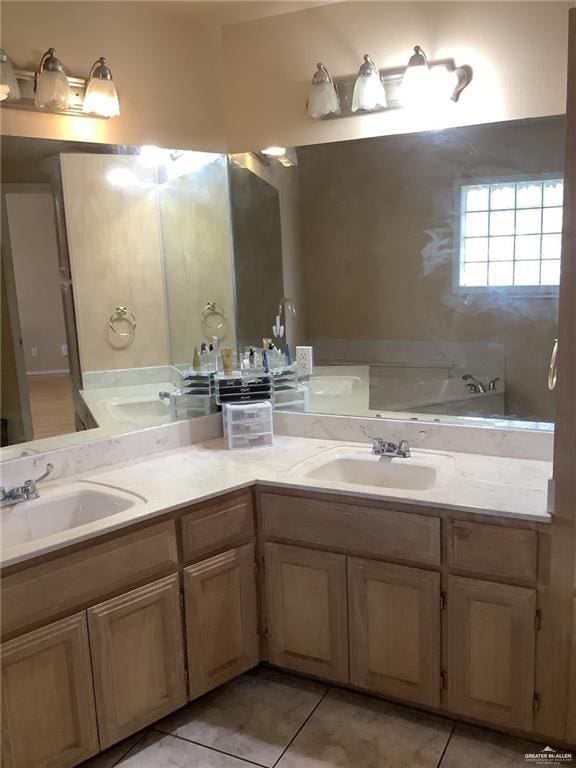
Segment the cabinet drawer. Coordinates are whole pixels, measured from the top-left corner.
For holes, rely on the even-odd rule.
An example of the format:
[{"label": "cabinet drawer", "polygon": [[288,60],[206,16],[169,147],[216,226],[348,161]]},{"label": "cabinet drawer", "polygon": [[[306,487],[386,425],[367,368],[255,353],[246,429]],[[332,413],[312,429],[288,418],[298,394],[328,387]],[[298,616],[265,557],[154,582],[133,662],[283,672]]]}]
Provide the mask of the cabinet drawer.
[{"label": "cabinet drawer", "polygon": [[177,546],[174,522],[170,520],[97,544],[8,576],[2,579],[2,634],[5,635],[85,606],[98,600],[133,587],[174,570],[177,566]]},{"label": "cabinet drawer", "polygon": [[451,521],[449,531],[449,568],[490,576],[496,576],[526,581],[535,581],[537,577],[537,535],[535,531],[522,529],[455,521]]},{"label": "cabinet drawer", "polygon": [[227,549],[235,545],[247,542],[254,534],[254,527],[251,494],[246,494],[217,503],[182,516],[182,532],[183,552],[185,561],[196,559],[215,552],[220,549]]},{"label": "cabinet drawer", "polygon": [[353,553],[405,560],[428,565],[439,565],[441,557],[440,532],[440,519],[390,510],[384,510],[297,497],[291,497],[273,494],[262,494],[262,523],[265,536],[343,550]]}]

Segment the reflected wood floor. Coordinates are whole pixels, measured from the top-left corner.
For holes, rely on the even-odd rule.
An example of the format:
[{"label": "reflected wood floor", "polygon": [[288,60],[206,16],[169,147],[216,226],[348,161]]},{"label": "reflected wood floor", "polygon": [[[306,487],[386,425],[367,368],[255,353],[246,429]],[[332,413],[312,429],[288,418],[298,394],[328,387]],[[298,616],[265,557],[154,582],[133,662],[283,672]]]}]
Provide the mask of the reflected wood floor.
[{"label": "reflected wood floor", "polygon": [[28,386],[34,435],[35,439],[75,432],[75,415],[71,379],[68,373],[62,374],[28,375]]}]

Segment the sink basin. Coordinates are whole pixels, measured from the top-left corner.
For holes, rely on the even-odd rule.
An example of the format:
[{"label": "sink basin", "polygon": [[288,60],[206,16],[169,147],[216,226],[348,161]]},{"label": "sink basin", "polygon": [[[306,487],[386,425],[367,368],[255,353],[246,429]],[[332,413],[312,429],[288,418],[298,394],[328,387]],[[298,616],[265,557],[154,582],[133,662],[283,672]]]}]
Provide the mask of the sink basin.
[{"label": "sink basin", "polygon": [[170,408],[169,403],[156,397],[155,399],[147,398],[136,398],[132,400],[121,398],[116,398],[109,403],[110,411],[114,419],[118,421],[138,423],[143,421],[163,423],[170,420]]},{"label": "sink basin", "polygon": [[420,451],[413,451],[411,458],[395,458],[372,456],[368,448],[342,448],[332,449],[299,465],[294,471],[307,478],[346,484],[410,490],[429,490],[446,481],[454,466],[453,458],[446,455]]},{"label": "sink basin", "polygon": [[4,550],[39,540],[49,536],[82,526],[125,511],[138,504],[145,503],[145,499],[137,494],[89,482],[77,482],[51,489],[40,489],[40,498],[0,509],[2,550]]}]

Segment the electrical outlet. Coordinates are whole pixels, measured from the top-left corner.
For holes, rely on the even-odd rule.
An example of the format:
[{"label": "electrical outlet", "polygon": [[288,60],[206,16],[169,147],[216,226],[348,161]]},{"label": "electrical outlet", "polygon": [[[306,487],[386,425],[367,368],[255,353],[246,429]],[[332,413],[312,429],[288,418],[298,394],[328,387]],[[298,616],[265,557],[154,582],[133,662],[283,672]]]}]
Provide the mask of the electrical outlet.
[{"label": "electrical outlet", "polygon": [[296,354],[297,372],[299,376],[311,376],[313,373],[313,350],[312,346],[296,346]]},{"label": "electrical outlet", "polygon": [[30,349],[30,353],[32,357],[36,357],[39,355],[39,351],[37,347],[31,347]]},{"label": "electrical outlet", "polygon": [[66,344],[62,344],[61,347],[61,353],[63,357],[67,358],[68,356],[68,345]]}]

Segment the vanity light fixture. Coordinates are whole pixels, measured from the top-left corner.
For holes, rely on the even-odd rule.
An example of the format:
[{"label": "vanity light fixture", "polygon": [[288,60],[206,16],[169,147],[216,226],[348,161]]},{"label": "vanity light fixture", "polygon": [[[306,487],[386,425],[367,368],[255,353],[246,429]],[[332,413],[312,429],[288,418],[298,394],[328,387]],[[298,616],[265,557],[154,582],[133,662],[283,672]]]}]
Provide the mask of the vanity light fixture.
[{"label": "vanity light fixture", "polygon": [[68,75],[61,61],[56,55],[55,49],[51,47],[43,54],[36,71],[22,70],[13,67],[5,51],[0,48],[0,104],[4,107],[34,111],[39,111],[78,116],[101,117],[107,118],[116,116],[120,114],[118,94],[109,68],[103,56],[92,65],[88,79]]},{"label": "vanity light fixture", "polygon": [[40,108],[47,108],[58,111],[64,111],[68,109],[70,100],[70,86],[61,61],[56,57],[54,48],[49,48],[43,55],[36,75],[35,94],[35,105]]},{"label": "vanity light fixture", "polygon": [[360,110],[367,111],[372,111],[385,108],[387,105],[386,95],[379,71],[376,65],[369,55],[365,53],[363,63],[360,68],[354,87],[351,110],[352,112],[356,112]]},{"label": "vanity light fixture", "polygon": [[271,146],[261,150],[261,154],[272,158],[277,159],[285,155],[287,151],[285,147],[275,146]]},{"label": "vanity light fixture", "polygon": [[[453,58],[429,60],[421,46],[416,45],[407,65],[380,70],[368,54],[364,55],[364,61],[357,75],[348,75],[332,78],[323,64],[317,64],[318,70],[314,76],[311,93],[306,106],[306,115],[320,119],[342,118],[372,112],[381,112],[416,106],[433,110],[437,104],[450,100],[457,102],[462,92],[472,82],[473,70],[469,65],[457,66]],[[331,95],[338,100],[338,110],[329,111],[320,97],[311,98],[318,88],[324,87],[327,94],[329,85]],[[320,107],[314,108],[318,102]]]},{"label": "vanity light fixture", "polygon": [[88,114],[93,114],[108,118],[118,116],[120,112],[118,95],[116,87],[112,78],[112,74],[108,66],[104,57],[100,57],[92,66],[90,70],[83,106],[83,111]]},{"label": "vanity light fixture", "polygon": [[297,157],[295,149],[291,147],[290,148],[275,146],[271,146],[261,150],[257,155],[267,160],[274,160],[276,161],[285,167],[290,167],[297,166]]},{"label": "vanity light fixture", "polygon": [[430,100],[431,92],[430,94],[432,75],[427,56],[419,45],[415,45],[413,54],[410,58],[405,72],[403,76],[400,91],[400,102],[403,107],[417,107]]},{"label": "vanity light fixture", "polygon": [[19,101],[21,96],[18,82],[11,63],[3,49],[0,49],[0,101]]},{"label": "vanity light fixture", "polygon": [[306,112],[309,117],[316,118],[321,118],[330,115],[336,115],[340,114],[341,110],[339,99],[334,83],[330,74],[326,67],[319,61],[313,77],[306,108]]}]

